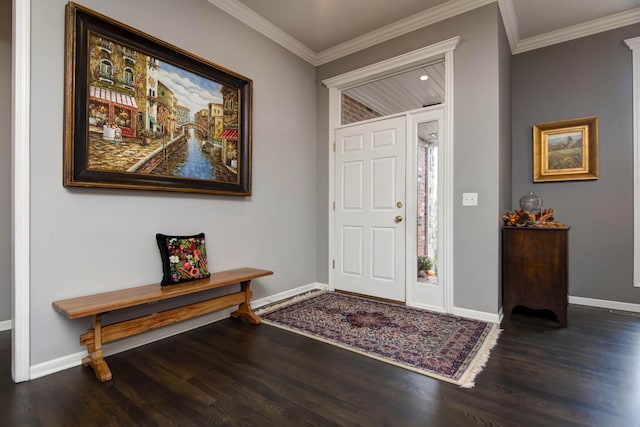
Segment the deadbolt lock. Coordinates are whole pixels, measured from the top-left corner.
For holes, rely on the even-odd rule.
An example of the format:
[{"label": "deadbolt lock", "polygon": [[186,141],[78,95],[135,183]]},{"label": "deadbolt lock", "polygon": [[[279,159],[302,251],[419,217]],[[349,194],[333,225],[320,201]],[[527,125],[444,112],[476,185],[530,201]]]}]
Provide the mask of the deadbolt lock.
[{"label": "deadbolt lock", "polygon": [[403,203],[400,201],[399,200],[396,204],[397,208],[401,208],[403,207]]}]

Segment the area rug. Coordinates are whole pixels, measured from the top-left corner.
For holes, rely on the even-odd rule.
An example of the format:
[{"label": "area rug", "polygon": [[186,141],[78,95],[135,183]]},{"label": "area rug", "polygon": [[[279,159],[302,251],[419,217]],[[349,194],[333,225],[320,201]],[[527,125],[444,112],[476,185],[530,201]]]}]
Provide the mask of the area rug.
[{"label": "area rug", "polygon": [[500,331],[498,325],[481,321],[449,315],[327,291],[317,291],[281,303],[265,307],[256,311],[264,323],[300,334],[432,377],[468,388],[474,387],[474,378],[483,368],[489,357],[490,350],[496,344]]}]

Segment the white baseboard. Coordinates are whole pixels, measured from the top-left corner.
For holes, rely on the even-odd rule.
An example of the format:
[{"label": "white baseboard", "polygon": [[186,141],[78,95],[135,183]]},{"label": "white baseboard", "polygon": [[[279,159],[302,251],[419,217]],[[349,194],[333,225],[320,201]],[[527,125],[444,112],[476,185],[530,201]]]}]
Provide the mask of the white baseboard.
[{"label": "white baseboard", "polygon": [[[462,308],[458,308],[454,307],[451,314],[458,316],[487,322],[492,323],[501,323],[503,316],[503,312],[501,307],[497,315],[492,313],[476,311]],[[410,306],[417,308],[439,313],[446,313],[442,308],[418,303],[414,303]]]},{"label": "white baseboard", "polygon": [[[190,330],[210,324],[229,317],[229,314],[235,309],[229,308],[195,318],[187,320],[171,325],[117,341],[103,346],[103,352],[105,357],[119,353],[176,335]],[[88,355],[86,351],[80,352],[31,366],[30,371],[30,379],[34,379],[38,378],[80,365],[83,358]]]},{"label": "white baseboard", "polygon": [[459,316],[487,322],[491,323],[495,323],[499,324],[502,319],[502,307],[498,314],[473,310],[457,307],[453,307],[452,314]]},{"label": "white baseboard", "polygon": [[624,311],[635,312],[640,312],[640,304],[630,303],[615,301],[595,299],[581,297],[569,296],[568,298],[570,304],[574,304],[595,307],[611,309]]},{"label": "white baseboard", "polygon": [[[125,351],[157,341],[203,326],[228,318],[230,314],[236,308],[229,308],[181,322],[104,345],[103,349],[105,357]],[[82,351],[31,366],[30,371],[30,379],[35,379],[67,369],[81,365],[82,359],[87,355],[87,351]],[[252,308],[256,308],[315,289],[326,289],[326,285],[318,283],[306,285],[252,301]]]},{"label": "white baseboard", "polygon": [[311,283],[313,284],[304,285],[300,287],[289,290],[253,301],[251,303],[253,310],[269,304],[290,298],[294,297],[301,294],[317,289],[322,290],[328,290],[328,285],[320,283]]},{"label": "white baseboard", "polygon": [[[234,308],[230,308],[181,322],[105,345],[104,350],[105,356],[109,356],[166,338],[228,318]],[[35,379],[67,369],[81,365],[82,358],[87,355],[86,350],[34,365],[30,367],[30,379]],[[318,283],[311,283],[266,297],[251,301],[254,309],[316,289],[329,290],[328,284]],[[613,309],[636,312],[640,312],[640,304],[628,303],[569,296],[569,302],[574,304]],[[497,315],[496,314],[454,307],[451,314],[493,323],[500,323],[503,317],[502,307]],[[10,320],[0,322],[0,331],[12,329],[12,322]],[[433,309],[425,306],[413,305],[418,308]]]},{"label": "white baseboard", "polygon": [[80,365],[82,359],[87,355],[87,351],[82,351],[35,365],[30,367],[30,376],[29,380],[35,379]]},{"label": "white baseboard", "polygon": [[0,332],[10,330],[12,329],[12,320],[8,320],[4,321],[0,321]]},{"label": "white baseboard", "polygon": [[426,304],[412,302],[411,304],[407,303],[407,306],[420,309],[438,313],[445,313],[445,312],[441,307],[433,306]]},{"label": "white baseboard", "polygon": [[[252,301],[252,307],[255,308],[281,300],[292,297],[311,290],[315,289],[332,290],[328,284],[318,283],[312,283],[314,284],[307,285],[266,298],[256,301]],[[500,323],[503,318],[503,310],[501,306],[498,314],[478,311],[454,307],[452,313],[452,314],[463,317],[484,321],[491,323]],[[437,312],[442,312],[444,310],[424,304],[416,303],[412,303],[411,307]]]}]

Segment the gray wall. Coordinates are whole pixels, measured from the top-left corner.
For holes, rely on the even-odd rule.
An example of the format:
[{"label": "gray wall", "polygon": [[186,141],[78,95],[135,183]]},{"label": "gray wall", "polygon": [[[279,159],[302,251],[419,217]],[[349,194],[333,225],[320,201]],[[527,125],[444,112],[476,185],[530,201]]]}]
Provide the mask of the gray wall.
[{"label": "gray wall", "polygon": [[0,322],[11,319],[11,232],[11,91],[12,37],[12,0],[0,0],[0,144],[0,267]]},{"label": "gray wall", "polygon": [[[317,164],[319,180],[317,187],[318,195],[318,280],[328,281],[328,232],[326,223],[328,194],[328,91],[319,83],[324,79],[402,54],[459,35],[463,40],[455,52],[455,80],[454,215],[454,272],[455,288],[454,303],[456,307],[497,314],[499,309],[499,242],[500,188],[505,176],[503,170],[506,166],[500,160],[505,138],[500,132],[501,119],[508,120],[508,112],[500,112],[500,102],[509,98],[509,85],[500,85],[499,30],[500,24],[497,4],[492,4],[416,31],[319,67],[317,74]],[[479,206],[461,208],[462,192],[479,192]]]},{"label": "gray wall", "polygon": [[[633,244],[632,83],[632,68],[631,51],[622,43],[624,39],[640,35],[640,25],[634,25],[517,55],[512,59],[513,96],[513,201],[516,205],[520,197],[532,190],[543,197],[545,207],[555,207],[556,218],[572,227],[569,233],[569,294],[573,296],[634,303],[640,303],[640,290],[632,287]],[[532,183],[532,128],[533,124],[583,117],[592,115],[599,116],[599,180],[545,183]]]},{"label": "gray wall", "polygon": [[[52,300],[158,281],[162,272],[153,234],[206,232],[211,270],[249,265],[273,269],[276,276],[256,281],[254,292],[256,299],[316,281],[328,282],[328,91],[320,84],[321,80],[459,35],[464,39],[455,52],[455,110],[454,253],[455,307],[497,314],[500,307],[500,214],[531,188],[544,197],[546,206],[556,208],[558,218],[573,227],[570,233],[570,295],[640,303],[639,291],[632,288],[632,235],[631,54],[621,40],[640,34],[637,25],[510,57],[496,4],[492,4],[326,64],[316,69],[202,0],[175,2],[86,0],[83,4],[111,17],[254,79],[254,197],[244,198],[117,190],[64,189],[61,184],[62,166],[64,0],[32,0],[32,140],[31,345],[32,365],[80,351],[78,336],[87,326],[86,321],[69,321],[51,309]],[[600,120],[600,180],[532,185],[531,124],[597,114]],[[0,280],[0,320],[10,311],[9,261]],[[461,207],[462,192],[479,192],[479,207]],[[0,91],[8,95],[9,61],[2,61]],[[8,134],[2,134],[2,161],[10,160]],[[0,225],[0,233],[9,232],[8,209]],[[0,117],[9,126],[10,109]],[[10,25],[5,25],[6,37],[10,47]],[[9,193],[0,193],[1,199],[9,201]],[[0,55],[6,56],[3,36]]]},{"label": "gray wall", "polygon": [[[499,178],[500,186],[499,204],[501,213],[511,209],[512,201],[512,165],[511,158],[512,154],[511,143],[512,124],[511,79],[511,52],[509,44],[501,17],[500,16],[499,45],[499,81],[500,89],[499,112],[499,118],[500,124],[499,128],[500,136],[499,144],[500,162],[500,174]],[[502,286],[499,286],[499,301],[502,301]],[[498,271],[501,272],[501,266],[502,258],[500,255]],[[500,219],[497,220],[501,223]]]},{"label": "gray wall", "polygon": [[31,361],[32,365],[82,351],[77,338],[88,325],[85,320],[70,321],[52,309],[52,301],[74,296],[156,282],[161,279],[161,264],[154,233],[184,233],[205,232],[210,270],[217,270],[245,266],[273,269],[276,275],[254,281],[254,298],[260,298],[316,281],[316,215],[315,68],[203,0],[172,2],[113,0],[84,0],[83,5],[250,78],[254,80],[253,125],[253,197],[247,198],[136,191],[88,189],[65,189],[62,185],[62,151],[64,56],[64,0],[32,0],[31,175],[32,237],[31,250]]}]

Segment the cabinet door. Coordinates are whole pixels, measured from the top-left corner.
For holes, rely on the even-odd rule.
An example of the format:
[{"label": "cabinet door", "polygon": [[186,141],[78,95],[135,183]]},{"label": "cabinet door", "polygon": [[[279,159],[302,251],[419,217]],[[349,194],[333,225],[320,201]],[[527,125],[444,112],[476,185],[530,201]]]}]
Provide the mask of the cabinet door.
[{"label": "cabinet door", "polygon": [[562,325],[566,327],[567,287],[568,282],[567,263],[568,229],[507,228],[503,228],[503,282],[504,312],[505,318],[509,318],[514,307],[518,305],[533,309],[547,309],[553,311]]}]

